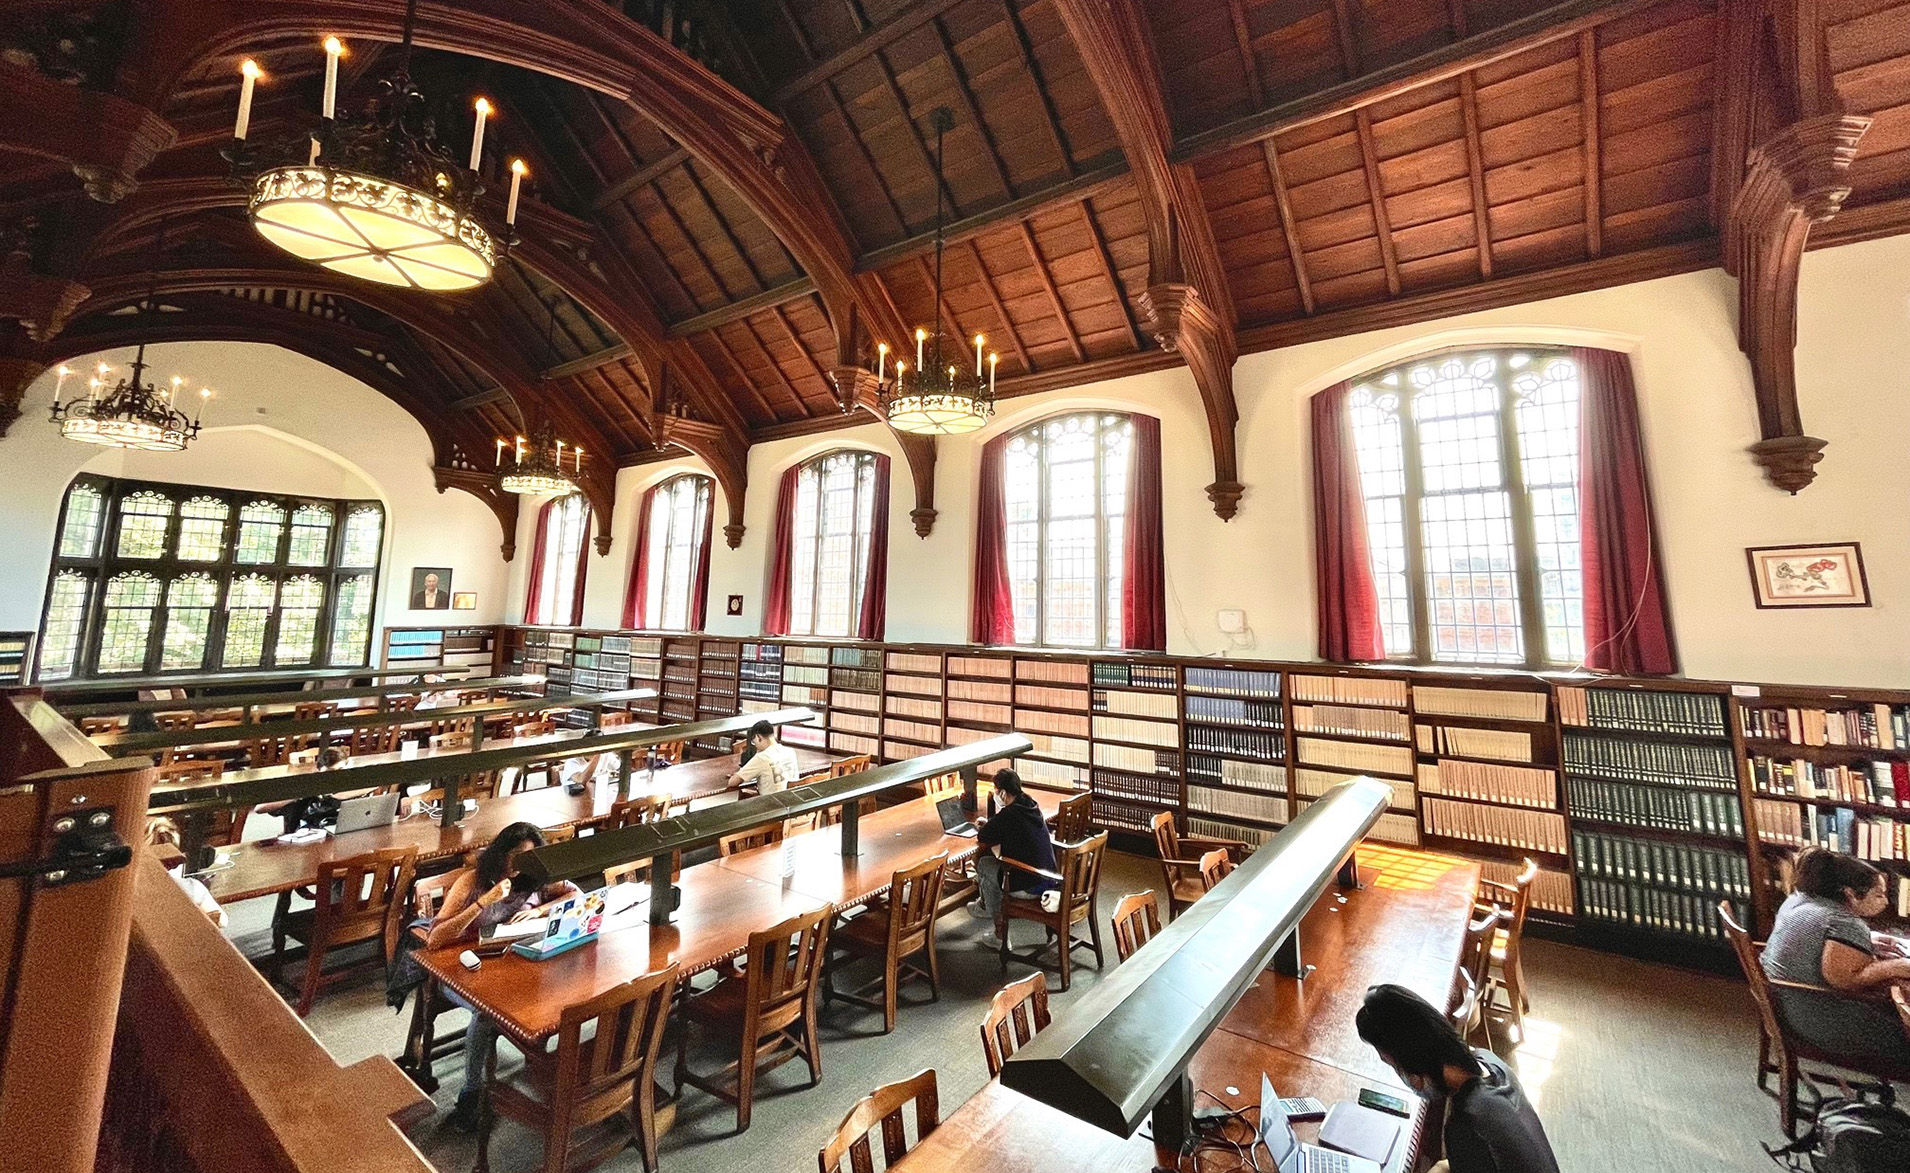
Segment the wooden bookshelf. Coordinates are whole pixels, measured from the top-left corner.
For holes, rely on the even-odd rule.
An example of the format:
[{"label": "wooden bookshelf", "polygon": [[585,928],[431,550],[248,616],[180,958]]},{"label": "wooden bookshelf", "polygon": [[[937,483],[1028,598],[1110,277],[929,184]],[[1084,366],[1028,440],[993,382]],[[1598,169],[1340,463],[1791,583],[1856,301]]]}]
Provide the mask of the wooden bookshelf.
[{"label": "wooden bookshelf", "polygon": [[416,668],[420,673],[450,667],[466,667],[472,677],[491,675],[498,666],[498,628],[490,626],[456,627],[438,626],[434,627],[387,627],[382,634],[381,667],[392,669]]},{"label": "wooden bookshelf", "polygon": [[15,686],[25,683],[31,659],[31,651],[36,633],[30,632],[0,632],[0,686]]}]

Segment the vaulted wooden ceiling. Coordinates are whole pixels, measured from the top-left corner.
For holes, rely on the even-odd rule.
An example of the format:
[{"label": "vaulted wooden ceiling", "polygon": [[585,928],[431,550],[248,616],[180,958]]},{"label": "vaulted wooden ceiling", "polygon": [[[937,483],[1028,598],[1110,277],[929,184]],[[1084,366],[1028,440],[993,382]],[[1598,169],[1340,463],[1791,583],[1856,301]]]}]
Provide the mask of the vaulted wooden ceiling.
[{"label": "vaulted wooden ceiling", "polygon": [[[1732,203],[1761,135],[1813,113],[1870,115],[1847,170],[1848,199],[1816,244],[1910,227],[1910,3],[1905,0],[742,0],[423,4],[414,71],[461,143],[474,94],[499,103],[483,170],[496,187],[509,154],[532,161],[524,244],[489,288],[408,311],[275,254],[244,227],[242,192],[223,181],[240,58],[265,66],[254,134],[311,124],[326,31],[348,35],[343,105],[360,102],[395,61],[400,0],[28,0],[13,31],[0,33],[0,80],[30,72],[111,100],[118,171],[0,129],[0,227],[9,237],[10,271],[46,302],[52,281],[79,287],[70,331],[139,299],[163,223],[162,286],[278,308],[297,300],[308,332],[338,321],[387,340],[437,426],[466,449],[548,416],[623,464],[689,445],[741,490],[741,454],[752,441],[853,422],[840,405],[869,391],[849,370],[915,322],[988,335],[1011,395],[1191,362],[1215,433],[1216,507],[1232,481],[1233,354],[1718,264],[1730,249]],[[1744,26],[1775,28],[1778,58],[1760,73],[1732,57]],[[942,304],[934,305],[932,241],[939,194],[949,221]],[[953,110],[945,185],[937,192],[931,112]],[[61,328],[53,321],[6,351],[29,366]]]}]

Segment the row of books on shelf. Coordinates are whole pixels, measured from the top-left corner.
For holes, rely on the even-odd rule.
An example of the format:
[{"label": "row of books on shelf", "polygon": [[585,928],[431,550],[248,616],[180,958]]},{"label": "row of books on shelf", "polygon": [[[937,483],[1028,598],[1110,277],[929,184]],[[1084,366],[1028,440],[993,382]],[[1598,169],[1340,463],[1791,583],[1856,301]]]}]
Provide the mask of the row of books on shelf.
[{"label": "row of books on shelf", "polygon": [[1239,840],[1247,843],[1250,850],[1263,844],[1276,832],[1268,828],[1221,821],[1213,818],[1189,815],[1185,821],[1185,830],[1188,835],[1199,837]]},{"label": "row of books on shelf", "polygon": [[1248,761],[1190,752],[1187,756],[1186,776],[1190,783],[1231,786],[1274,793],[1285,793],[1287,789],[1286,767],[1276,763]]},{"label": "row of books on shelf", "polygon": [[1180,782],[1174,777],[1105,768],[1098,765],[1091,772],[1091,786],[1096,793],[1167,807],[1177,806],[1180,801]]},{"label": "row of books on shelf", "polygon": [[1178,716],[1175,697],[1166,694],[1106,689],[1096,689],[1091,694],[1090,709],[1092,713],[1114,716],[1129,716],[1158,720],[1175,721]]},{"label": "row of books on shelf", "polygon": [[1406,681],[1344,676],[1323,676],[1294,674],[1289,682],[1292,698],[1297,701],[1387,706],[1403,709],[1407,703],[1408,686]]},{"label": "row of books on shelf", "polygon": [[[1305,797],[1320,797],[1333,788],[1360,775],[1337,773],[1309,768],[1296,768],[1290,774],[1292,794]],[[1373,781],[1388,785],[1391,790],[1389,808],[1407,812],[1415,811],[1417,792],[1411,779],[1392,779],[1374,778]]]},{"label": "row of books on shelf", "polygon": [[1761,841],[1800,846],[1818,846],[1872,860],[1910,860],[1910,825],[1889,816],[1863,815],[1847,807],[1821,807],[1769,799],[1753,799],[1753,813]]},{"label": "row of books on shelf", "polygon": [[1528,732],[1419,724],[1416,728],[1415,739],[1418,751],[1428,754],[1483,758],[1516,763],[1528,763],[1534,761],[1534,741]]},{"label": "row of books on shelf", "polygon": [[13,685],[23,682],[28,654],[33,638],[32,632],[0,632],[0,684]]},{"label": "row of books on shelf", "polygon": [[1017,680],[1042,681],[1069,684],[1084,685],[1088,683],[1088,666],[1083,663],[1032,658],[1017,658],[1014,662],[1014,675]]},{"label": "row of books on shelf", "polygon": [[1421,813],[1427,832],[1447,838],[1480,842],[1513,849],[1563,855],[1566,849],[1566,831],[1564,818],[1557,814],[1425,796],[1421,801]]},{"label": "row of books on shelf", "polygon": [[882,684],[882,672],[858,668],[847,669],[836,668],[832,670],[831,681],[837,687],[851,688],[871,692],[880,691]]},{"label": "row of books on shelf", "polygon": [[1169,664],[1154,664],[1098,661],[1091,664],[1091,682],[1097,686],[1102,686],[1171,691],[1177,686],[1176,666]]},{"label": "row of books on shelf", "polygon": [[1743,811],[1736,792],[1678,791],[1568,776],[1565,783],[1572,816],[1612,823],[1740,838],[1744,835]]},{"label": "row of books on shelf", "polygon": [[1098,741],[1093,747],[1092,761],[1095,765],[1144,774],[1178,777],[1180,773],[1180,753],[1174,749],[1123,745]]},{"label": "row of books on shelf", "polygon": [[1180,740],[1180,727],[1174,723],[1121,717],[1095,716],[1092,720],[1092,734],[1096,739],[1165,747],[1177,747]]},{"label": "row of books on shelf", "polygon": [[1892,750],[1910,750],[1910,706],[1872,704],[1857,708],[1828,710],[1804,707],[1742,707],[1745,736],[1812,746],[1846,746]]},{"label": "row of books on shelf", "polygon": [[1282,826],[1290,820],[1288,798],[1280,795],[1254,794],[1190,785],[1187,791],[1187,808],[1189,812],[1222,817],[1243,818]]},{"label": "row of books on shelf", "polygon": [[1483,801],[1550,810],[1558,808],[1557,777],[1550,769],[1486,763],[1464,760],[1442,759],[1435,763],[1422,763],[1417,774],[1420,791],[1431,794],[1444,794]]},{"label": "row of books on shelf", "polygon": [[1293,714],[1295,732],[1309,732],[1362,737],[1403,742],[1407,740],[1411,721],[1404,711],[1379,708],[1336,705],[1296,705]]},{"label": "row of books on shelf", "polygon": [[[1611,922],[1631,927],[1678,934],[1709,942],[1722,942],[1727,939],[1717,909],[1718,901],[1691,893],[1673,892],[1627,883],[1580,878],[1579,885],[1579,916],[1583,919]],[[1741,924],[1746,918],[1744,902],[1733,901],[1733,915]]]},{"label": "row of books on shelf", "polygon": [[1723,738],[1728,736],[1723,699],[1715,694],[1657,691],[1622,688],[1588,688],[1560,686],[1557,691],[1560,721],[1567,725],[1651,732],[1661,731]]},{"label": "row of books on shelf", "polygon": [[1735,763],[1729,746],[1623,740],[1567,731],[1563,736],[1560,755],[1566,772],[1697,788],[1735,790],[1738,784]]},{"label": "row of books on shelf", "polygon": [[1406,746],[1330,740],[1314,737],[1301,736],[1296,739],[1296,750],[1300,761],[1311,764],[1334,767],[1359,772],[1374,772],[1410,776],[1413,770],[1412,750]]},{"label": "row of books on shelf", "polygon": [[1184,729],[1187,749],[1191,752],[1202,752],[1276,762],[1283,760],[1285,752],[1285,739],[1281,733],[1192,725],[1186,725]]},{"label": "row of books on shelf", "polygon": [[1891,807],[1910,808],[1910,760],[1876,761],[1833,765],[1802,759],[1788,760],[1757,756],[1748,761],[1754,791],[1762,794],[1863,803]]},{"label": "row of books on shelf", "polygon": [[942,694],[942,682],[940,677],[930,677],[890,672],[885,677],[885,687],[888,692],[940,698]]},{"label": "row of books on shelf", "polygon": [[1231,697],[1273,699],[1277,700],[1281,694],[1281,673],[1272,671],[1196,666],[1187,666],[1185,673],[1185,686],[1188,691]]},{"label": "row of books on shelf", "polygon": [[1742,851],[1597,831],[1575,830],[1572,837],[1575,866],[1580,876],[1676,889],[1715,898],[1750,899],[1752,886],[1747,858]]},{"label": "row of books on shelf", "polygon": [[[1573,915],[1574,907],[1572,876],[1567,872],[1540,868],[1535,875],[1530,888],[1530,906],[1533,910],[1567,916]],[[1478,861],[1482,878],[1509,885],[1513,884],[1524,869],[1524,863],[1505,860],[1487,859]]]},{"label": "row of books on shelf", "polygon": [[1413,688],[1413,708],[1420,715],[1451,716],[1527,722],[1541,722],[1547,719],[1548,701],[1546,692],[1476,688],[1459,688],[1419,685]]},{"label": "row of books on shelf", "polygon": [[1134,804],[1109,796],[1096,794],[1091,800],[1091,817],[1093,826],[1123,831],[1131,834],[1144,835],[1150,833],[1153,808]]}]

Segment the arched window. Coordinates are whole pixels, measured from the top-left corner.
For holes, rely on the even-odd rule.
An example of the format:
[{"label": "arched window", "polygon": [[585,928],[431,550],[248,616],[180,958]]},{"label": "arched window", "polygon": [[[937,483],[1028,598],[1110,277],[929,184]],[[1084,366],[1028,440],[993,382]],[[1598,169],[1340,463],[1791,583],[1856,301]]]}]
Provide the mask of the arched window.
[{"label": "arched window", "polygon": [[[1159,544],[1159,424],[1151,418],[1108,412],[1079,412],[1050,417],[992,439],[983,450],[974,636],[979,642],[1082,648],[1163,648],[1164,618],[1159,604],[1165,583]],[[1130,519],[1146,522],[1130,534]]]},{"label": "arched window", "polygon": [[677,630],[700,630],[704,626],[712,519],[712,478],[695,474],[679,474],[652,487],[644,494],[638,525],[638,539],[624,623],[626,627]]},{"label": "arched window", "polygon": [[786,471],[779,492],[765,626],[773,634],[812,635],[881,639],[886,581],[888,458],[874,453],[844,450],[825,454]]},{"label": "arched window", "polygon": [[590,513],[589,504],[580,493],[547,502],[540,512],[530,569],[526,614],[528,623],[570,625],[581,622],[581,606]]}]

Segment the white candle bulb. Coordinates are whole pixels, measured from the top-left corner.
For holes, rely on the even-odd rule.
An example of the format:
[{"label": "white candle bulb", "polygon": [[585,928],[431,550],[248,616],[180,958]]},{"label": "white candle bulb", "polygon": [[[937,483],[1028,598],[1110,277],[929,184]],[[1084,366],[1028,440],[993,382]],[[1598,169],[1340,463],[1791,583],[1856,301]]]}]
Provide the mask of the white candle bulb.
[{"label": "white candle bulb", "polygon": [[496,447],[495,466],[501,470],[502,455],[505,448],[505,442],[501,437],[496,439]]},{"label": "white candle bulb", "polygon": [[168,402],[171,403],[184,381],[183,377],[174,375],[171,380],[167,395]]},{"label": "white candle bulb", "polygon": [[507,205],[506,221],[507,225],[514,225],[518,206],[521,183],[524,176],[529,169],[522,159],[513,159],[510,166],[512,178]]},{"label": "white candle bulb", "polygon": [[71,376],[72,372],[70,368],[61,364],[56,371],[56,386],[55,401],[59,402],[63,389],[64,382]]},{"label": "white candle bulb", "polygon": [[515,462],[520,466],[523,459],[525,444],[525,438],[520,435],[515,437],[516,444],[515,449]]},{"label": "white candle bulb", "polygon": [[112,368],[106,362],[102,361],[96,365],[97,374],[102,378],[109,373]]},{"label": "white candle bulb", "polygon": [[886,371],[886,360],[889,348],[888,343],[878,343],[878,383],[884,379]]},{"label": "white candle bulb", "polygon": [[238,114],[234,134],[235,139],[243,140],[247,137],[256,80],[262,73],[255,61],[248,59],[242,62],[240,69],[242,80]]},{"label": "white candle bulb", "polygon": [[560,439],[556,441],[556,464],[561,470],[562,457],[565,446],[565,442]]},{"label": "white candle bulb", "polygon": [[474,171],[479,170],[484,133],[487,120],[493,108],[486,98],[480,97],[475,101],[476,120],[469,161],[469,169]]},{"label": "white candle bulb", "polygon": [[315,166],[319,157],[321,146],[320,142],[315,138],[310,141],[310,149],[308,157],[308,166]]},{"label": "white candle bulb", "polygon": [[978,380],[982,373],[984,336],[978,333],[974,338],[976,353],[976,375]]},{"label": "white candle bulb", "polygon": [[581,471],[581,458],[583,454],[583,450],[580,446],[574,448],[574,468],[580,475]]},{"label": "white candle bulb", "polygon": [[900,389],[905,372],[908,368],[908,364],[904,361],[898,360],[897,365],[897,373],[896,380],[898,389]]},{"label": "white candle bulb", "polygon": [[918,370],[923,368],[923,345],[927,338],[927,331],[923,328],[918,327],[916,331],[917,353],[916,366]]},{"label": "white candle bulb", "polygon": [[989,387],[990,395],[994,395],[996,382],[996,370],[999,360],[999,354],[991,352],[988,357],[989,367]]},{"label": "white candle bulb", "polygon": [[344,46],[338,38],[334,36],[326,38],[323,45],[326,55],[326,65],[322,106],[322,117],[329,120],[334,118],[338,69],[338,62],[344,51]]}]

